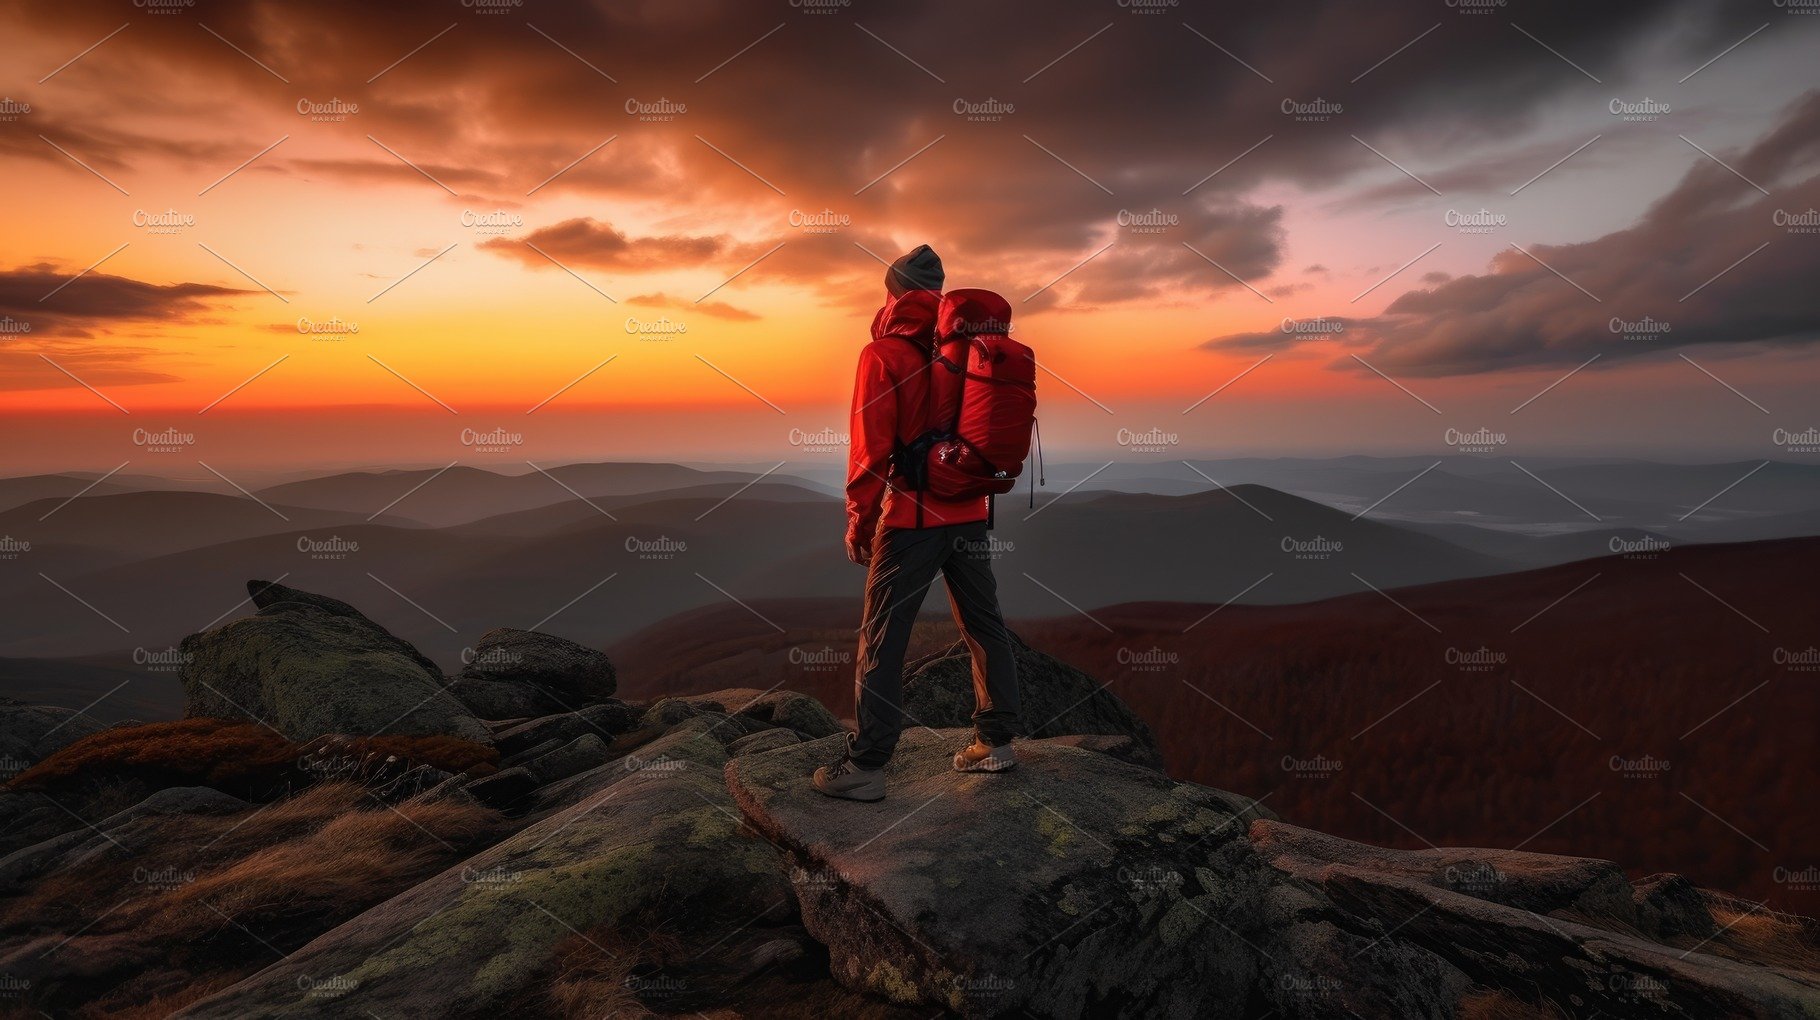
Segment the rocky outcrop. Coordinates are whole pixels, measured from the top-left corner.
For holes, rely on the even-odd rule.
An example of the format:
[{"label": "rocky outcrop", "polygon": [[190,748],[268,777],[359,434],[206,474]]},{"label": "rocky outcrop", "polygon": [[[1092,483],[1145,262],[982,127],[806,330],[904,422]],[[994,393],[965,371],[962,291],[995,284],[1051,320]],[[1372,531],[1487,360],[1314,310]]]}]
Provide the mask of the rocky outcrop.
[{"label": "rocky outcrop", "polygon": [[105,728],[104,724],[71,709],[42,705],[30,705],[7,698],[0,698],[0,779],[9,778],[76,740]]},{"label": "rocky outcrop", "polygon": [[368,1016],[462,1017],[503,1014],[548,974],[561,947],[610,927],[638,931],[664,929],[671,937],[720,936],[748,927],[787,923],[794,912],[785,873],[768,844],[736,835],[740,822],[716,770],[688,765],[601,772],[583,797],[563,811],[549,814],[483,853],[326,933],[297,952],[177,1014],[197,1018]]},{"label": "rocky outcrop", "polygon": [[344,603],[259,582],[249,583],[256,602],[266,602],[255,615],[231,621],[212,631],[187,636],[182,643],[186,716],[255,720],[299,741],[327,734],[369,736],[387,733],[406,735],[448,735],[478,742],[490,741],[490,732],[470,710],[447,693],[440,674],[410,646]]},{"label": "rocky outcrop", "polygon": [[948,768],[952,751],[968,741],[968,731],[907,730],[887,771],[889,797],[875,804],[834,803],[815,792],[803,780],[814,765],[838,755],[840,737],[733,759],[726,768],[728,788],[754,826],[792,855],[792,878],[808,932],[829,947],[831,969],[840,981],[897,1002],[941,1006],[973,1017],[1028,1011],[1040,1016],[1097,1015],[1231,1017],[1243,1015],[1258,973],[1257,919],[1273,873],[1244,838],[1247,824],[1263,812],[1240,799],[1076,748],[1031,741],[1020,745],[1018,770],[1004,775],[958,776]]},{"label": "rocky outcrop", "polygon": [[451,693],[486,719],[518,718],[568,710],[612,697],[617,688],[617,673],[605,653],[563,638],[534,631],[500,627],[484,635],[473,649],[463,670],[451,686]]},{"label": "rocky outcrop", "polygon": [[[1153,732],[1124,702],[1093,677],[1027,645],[1013,635],[1019,681],[1020,711],[1026,737],[1038,738],[1085,734],[1127,736],[1133,743],[1129,758],[1161,769],[1162,756]],[[974,706],[970,655],[964,643],[959,643],[907,666],[904,701],[906,718],[919,725],[935,728],[969,726]]]}]

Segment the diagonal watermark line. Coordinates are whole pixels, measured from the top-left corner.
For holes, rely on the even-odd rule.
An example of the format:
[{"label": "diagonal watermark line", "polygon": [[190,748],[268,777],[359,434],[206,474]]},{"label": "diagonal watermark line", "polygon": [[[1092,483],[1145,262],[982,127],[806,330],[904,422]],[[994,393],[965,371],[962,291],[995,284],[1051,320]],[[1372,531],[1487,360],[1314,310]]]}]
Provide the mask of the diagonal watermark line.
[{"label": "diagonal watermark line", "polygon": [[1418,261],[1425,257],[1441,246],[1443,242],[1437,242],[1429,248],[1403,264],[1389,274],[1356,295],[1348,303],[1354,303],[1378,288]]},{"label": "diagonal watermark line", "polygon": [[122,244],[59,285],[51,291],[37,300],[39,304],[58,293],[116,255],[132,242],[127,242]]},{"label": "diagonal watermark line", "polygon": [[1241,159],[1273,138],[1275,134],[1270,134],[1248,148],[1183,191],[1181,195],[1186,196]]},{"label": "diagonal watermark line", "polygon": [[855,27],[880,43],[937,81],[946,84],[945,80],[920,62],[911,57],[900,49],[861,24],[855,21]]},{"label": "diagonal watermark line", "polygon": [[1770,683],[1770,680],[1764,680],[1707,717],[1683,734],[1679,739],[1685,740],[1697,731]]},{"label": "diagonal watermark line", "polygon": [[367,576],[420,611],[426,616],[452,633],[459,633],[457,629],[441,619],[417,602],[371,572],[367,572]]},{"label": "diagonal watermark line", "polygon": [[1418,833],[1384,810],[1355,791],[1352,796],[1381,816],[1431,849],[1440,849],[1437,845]]},{"label": "diagonal watermark line", "polygon": [[1512,241],[1509,246],[1514,248],[1554,275],[1597,302],[1602,303],[1601,299],[1573,280],[1556,270],[1531,252]]},{"label": "diagonal watermark line", "polygon": [[130,464],[131,460],[128,460],[96,479],[74,495],[68,498],[46,513],[38,519],[40,523],[66,506],[85,495],[90,491]]},{"label": "diagonal watermark line", "polygon": [[1768,465],[1771,461],[1765,460],[1742,476],[1735,480],[1679,518],[1680,521],[1684,522],[1726,493]]},{"label": "diagonal watermark line", "polygon": [[288,304],[289,300],[245,270],[202,242],[197,245],[273,296]]},{"label": "diagonal watermark line", "polygon": [[281,81],[290,84],[290,80],[281,74],[205,24],[198,22],[199,26],[204,30]]},{"label": "diagonal watermark line", "polygon": [[1529,837],[1512,848],[1512,852],[1520,851],[1522,848],[1540,837],[1562,821],[1578,811],[1592,801],[1600,796],[1600,793],[1596,792],[1559,816]]},{"label": "diagonal watermark line", "polygon": [[1512,191],[1509,193],[1514,196],[1542,177],[1546,175],[1601,138],[1601,133],[1588,140]]},{"label": "diagonal watermark line", "polygon": [[525,461],[526,464],[567,491],[586,504],[611,520],[618,521],[615,516],[552,474],[531,461]]},{"label": "diagonal watermark line", "polygon": [[416,492],[449,470],[457,466],[458,461],[451,461],[449,464],[440,469],[418,484],[383,507],[367,518],[368,523],[373,521]]},{"label": "diagonal watermark line", "polygon": [[1604,84],[1601,80],[1551,46],[1512,21],[1511,26],[1578,71],[1596,83]]},{"label": "diagonal watermark line", "polygon": [[1766,196],[1771,195],[1768,191],[1730,165],[1684,135],[1678,135],[1681,139],[1717,164]]},{"label": "diagonal watermark line", "polygon": [[1083,390],[1042,362],[1032,357],[1033,363],[1039,368],[1050,375],[1109,415],[1116,414],[1111,408]]},{"label": "diagonal watermark line", "polygon": [[1030,301],[1081,268],[1107,250],[1115,245],[1117,241],[1109,243],[1086,257],[1066,271],[1024,298],[1025,303]]},{"label": "diagonal watermark line", "polygon": [[1443,680],[1436,680],[1401,703],[1383,716],[1368,725],[1349,739],[1356,740],[1406,707],[1410,704],[1441,684]]},{"label": "diagonal watermark line", "polygon": [[527,238],[523,243],[556,266],[591,290],[613,303],[618,304],[617,300],[578,274]]},{"label": "diagonal watermark line", "polygon": [[945,138],[947,134],[943,133],[879,175],[855,191],[856,196],[868,190],[875,185]]},{"label": "diagonal watermark line", "polygon": [[414,55],[457,26],[455,22],[450,24],[368,79],[365,83],[370,84],[390,71],[410,57]]},{"label": "diagonal watermark line", "polygon": [[132,681],[123,681],[115,687],[92,701],[81,709],[77,709],[73,714],[66,717],[60,722],[44,732],[43,736],[48,736],[75,719],[86,716],[88,711]]},{"label": "diagonal watermark line", "polygon": [[618,84],[618,80],[564,44],[533,24],[527,22],[527,27],[540,35],[610,82]]},{"label": "diagonal watermark line", "polygon": [[1511,410],[1509,414],[1513,415],[1529,405],[1578,373],[1603,356],[1600,352],[1594,355],[1585,362],[1578,366]]},{"label": "diagonal watermark line", "polygon": [[391,290],[446,254],[460,243],[454,242],[438,252],[421,264],[388,285],[368,299],[366,303],[371,303]]},{"label": "diagonal watermark line", "polygon": [[198,197],[206,194],[285,141],[290,137],[286,134],[225,174],[198,192]]},{"label": "diagonal watermark line", "polygon": [[1436,23],[1415,37],[1351,80],[1351,83],[1355,83],[1410,47],[1441,26],[1441,21]]},{"label": "diagonal watermark line", "polygon": [[1536,693],[1513,678],[1509,681],[1520,690],[1596,740],[1602,739],[1587,727]]},{"label": "diagonal watermark line", "polygon": [[770,181],[699,134],[694,137],[731,163],[781,196],[785,196],[785,192]]},{"label": "diagonal watermark line", "polygon": [[780,461],[717,503],[693,519],[699,521],[729,502],[735,499],[749,489],[784,466],[788,462]]},{"label": "diagonal watermark line", "polygon": [[554,180],[586,159],[594,153],[616,139],[618,135],[614,134],[595,146],[548,177],[530,190],[526,192],[527,197],[534,194]]},{"label": "diagonal watermark line", "polygon": [[[253,600],[255,595],[249,594],[198,630],[203,632],[211,630],[225,618]],[[270,588],[279,584],[286,578],[291,576],[292,571],[286,571],[260,589],[262,594]]]},{"label": "diagonal watermark line", "polygon": [[1102,465],[1053,498],[1033,510],[1033,511],[1023,519],[1027,521],[1062,499],[1108,468],[1116,462],[1107,462]]},{"label": "diagonal watermark line", "polygon": [[1752,31],[1677,81],[1677,84],[1682,84],[1709,66],[1764,30],[1769,27],[1769,23],[1765,22],[1756,29]]},{"label": "diagonal watermark line", "polygon": [[610,574],[545,617],[529,629],[533,631],[538,631],[551,620],[618,576],[618,571]]},{"label": "diagonal watermark line", "polygon": [[786,414],[783,409],[736,378],[697,353],[696,359],[770,407],[781,415]]},{"label": "diagonal watermark line", "polygon": [[1067,605],[1078,614],[1092,622],[1108,633],[1113,633],[1112,629],[1101,621],[1049,586],[1025,571],[1024,576]]},{"label": "diagonal watermark line", "polygon": [[287,354],[281,356],[216,399],[198,411],[198,415],[204,414],[232,396],[288,359],[291,355]]},{"label": "diagonal watermark line", "polygon": [[1274,572],[1270,572],[1253,582],[1231,598],[1221,603],[1186,627],[1182,632],[1185,634],[1229,606],[1235,604],[1248,593],[1274,576]]},{"label": "diagonal watermark line", "polygon": [[1683,353],[1677,352],[1679,357],[1753,406],[1767,415],[1771,413],[1768,409],[1726,382],[1705,368]]},{"label": "diagonal watermark line", "polygon": [[1390,383],[1438,415],[1443,414],[1440,410],[1396,380],[1367,362],[1361,357],[1355,354],[1348,355],[1372,372]]},{"label": "diagonal watermark line", "polygon": [[736,52],[696,79],[694,83],[698,84],[724,67],[784,27],[786,22],[781,22],[750,43]]},{"label": "diagonal watermark line", "polygon": [[700,579],[765,623],[780,633],[786,633],[786,630],[739,598],[698,572],[694,574]]},{"label": "diagonal watermark line", "polygon": [[1685,573],[1679,573],[1681,577],[1742,619],[1766,634],[1770,633],[1769,629],[1731,604],[1709,589],[1699,583]]},{"label": "diagonal watermark line", "polygon": [[1356,573],[1351,573],[1352,576],[1395,606],[1436,633],[1442,633],[1441,629],[1380,588]]},{"label": "diagonal watermark line", "polygon": [[289,522],[289,518],[281,512],[207,463],[199,460],[198,464],[240,492],[244,495],[283,520]]},{"label": "diagonal watermark line", "polygon": [[124,414],[131,414],[126,409],[104,393],[94,387],[43,353],[39,353],[39,357],[54,368],[109,404],[113,406]]},{"label": "diagonal watermark line", "polygon": [[1766,241],[1728,266],[1680,298],[1677,303],[1682,303],[1728,273],[1733,269],[1768,246],[1770,242]]},{"label": "diagonal watermark line", "polygon": [[695,304],[699,304],[726,286],[769,257],[788,243],[787,241],[780,241],[779,243],[723,281],[694,301]]},{"label": "diagonal watermark line", "polygon": [[1234,384],[1276,356],[1272,353],[1265,356],[1198,400],[1181,411],[1180,415],[1186,415]]},{"label": "diagonal watermark line", "polygon": [[457,192],[416,164],[380,141],[369,133],[366,137],[375,144],[424,177],[434,183],[452,196],[459,197]]},{"label": "diagonal watermark line", "polygon": [[1255,295],[1271,304],[1275,302],[1239,276],[1189,243],[1185,241],[1181,242],[1182,246],[1230,277]]},{"label": "diagonal watermark line", "polygon": [[1351,520],[1356,521],[1368,514],[1378,506],[1441,465],[1444,461],[1438,460],[1415,475],[1353,516]]},{"label": "diagonal watermark line", "polygon": [[44,135],[39,133],[38,137],[82,168],[106,183],[124,196],[130,197],[130,193],[115,182]]},{"label": "diagonal watermark line", "polygon": [[39,571],[39,576],[69,596],[124,633],[132,633],[129,629],[122,625],[87,601],[47,575]]},{"label": "diagonal watermark line", "polygon": [[1109,29],[1113,26],[1113,22],[1109,22],[1071,48],[1055,58],[1024,79],[1021,83],[1026,84]]},{"label": "diagonal watermark line", "polygon": [[1189,461],[1180,461],[1192,471],[1224,493],[1230,496],[1266,520],[1274,522],[1270,515],[1258,508],[1229,488],[1223,485],[1196,467]]},{"label": "diagonal watermark line", "polygon": [[1768,847],[1759,842],[1687,794],[1680,792],[1681,796],[1707,814],[1720,822],[1761,849],[1765,852],[1770,852]]},{"label": "diagonal watermark line", "polygon": [[1115,193],[1110,189],[1050,149],[1025,133],[1024,138],[1085,180],[1092,184],[1110,196]]},{"label": "diagonal watermark line", "polygon": [[1547,605],[1540,610],[1511,629],[1510,633],[1515,633],[1575,594],[1600,577],[1603,573],[1596,573]]},{"label": "diagonal watermark line", "polygon": [[1275,84],[1273,80],[1253,66],[1245,61],[1193,26],[1184,21],[1179,23],[1189,31],[1217,49],[1228,57],[1268,83]]},{"label": "diagonal watermark line", "polygon": [[852,852],[857,853],[888,833],[918,812],[943,795],[947,791],[938,791],[937,793],[920,804],[909,812],[892,823],[871,838],[853,848]]},{"label": "diagonal watermark line", "polygon": [[36,83],[42,85],[57,74],[109,40],[129,26],[131,22],[123,22],[121,25],[50,72],[42,78]]},{"label": "diagonal watermark line", "polygon": [[453,415],[459,415],[455,409],[390,366],[369,354],[368,359],[409,386],[436,403]]},{"label": "diagonal watermark line", "polygon": [[1437,196],[1441,197],[1442,193],[1427,182],[1356,135],[1350,136],[1387,163]]},{"label": "diagonal watermark line", "polygon": [[603,367],[615,360],[619,355],[615,354],[603,360],[565,385],[525,412],[528,415],[534,413],[589,377]]},{"label": "diagonal watermark line", "polygon": [[1753,903],[1750,909],[1741,913],[1731,921],[1713,933],[1680,954],[1677,958],[1682,960],[1686,959],[1706,944],[1723,935],[1735,925],[1755,915],[1759,910],[1764,908],[1766,904],[1758,903]]},{"label": "diagonal watermark line", "polygon": [[1596,521],[1603,521],[1600,517],[1537,475],[1514,460],[1509,460],[1510,464],[1550,490],[1591,518]]}]

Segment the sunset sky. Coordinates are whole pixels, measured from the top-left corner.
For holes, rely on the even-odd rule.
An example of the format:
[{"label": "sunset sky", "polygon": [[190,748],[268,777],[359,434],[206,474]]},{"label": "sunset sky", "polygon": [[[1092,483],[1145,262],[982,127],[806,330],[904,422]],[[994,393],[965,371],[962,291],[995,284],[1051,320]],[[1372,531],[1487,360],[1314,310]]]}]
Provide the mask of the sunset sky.
[{"label": "sunset sky", "polygon": [[[10,435],[8,471],[185,468],[134,439],[135,430],[192,432],[195,458],[259,467],[599,459],[803,460],[801,434],[843,429],[853,358],[882,292],[881,263],[924,241],[944,255],[951,285],[1002,290],[1041,362],[1044,437],[1066,455],[1118,454],[1121,430],[1171,432],[1175,455],[1446,451],[1446,429],[1506,431],[1511,451],[1708,458],[1783,456],[1771,436],[1815,427],[1820,254],[1820,13],[1787,3],[1275,5],[1067,3],[1036,19],[999,5],[770,2],[139,3],[5,3],[0,155],[8,202],[0,255],[0,422]],[[490,449],[471,432],[517,436]]]}]

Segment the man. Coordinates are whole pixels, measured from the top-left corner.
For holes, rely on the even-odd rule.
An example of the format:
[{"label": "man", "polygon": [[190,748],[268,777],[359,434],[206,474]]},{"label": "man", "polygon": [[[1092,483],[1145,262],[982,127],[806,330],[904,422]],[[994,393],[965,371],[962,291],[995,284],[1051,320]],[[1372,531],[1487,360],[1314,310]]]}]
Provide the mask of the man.
[{"label": "man", "polygon": [[816,771],[813,786],[829,796],[862,801],[879,801],[885,794],[884,767],[892,755],[903,724],[903,664],[914,623],[936,572],[944,576],[955,621],[971,653],[975,702],[973,743],[955,755],[953,769],[964,772],[1000,772],[1016,764],[1011,745],[1018,718],[1016,667],[1010,636],[1002,620],[989,555],[987,498],[947,502],[925,492],[907,491],[892,471],[894,454],[930,428],[928,373],[944,276],[940,257],[925,244],[894,262],[886,271],[887,301],[874,318],[871,341],[861,351],[853,400],[847,487],[847,553],[851,561],[868,567],[856,678],[856,722],[841,759]]}]

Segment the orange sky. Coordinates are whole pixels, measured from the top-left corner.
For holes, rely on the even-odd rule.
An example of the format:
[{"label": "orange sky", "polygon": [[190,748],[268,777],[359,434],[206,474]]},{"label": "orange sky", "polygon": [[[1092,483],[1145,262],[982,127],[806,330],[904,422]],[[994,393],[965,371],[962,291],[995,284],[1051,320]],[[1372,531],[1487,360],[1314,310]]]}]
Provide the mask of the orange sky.
[{"label": "orange sky", "polygon": [[[359,6],[49,10],[9,5],[8,119],[0,120],[0,162],[14,196],[0,253],[7,316],[32,328],[0,337],[4,414],[44,441],[33,462],[105,463],[119,407],[135,422],[189,417],[354,424],[379,460],[436,461],[442,419],[501,421],[536,407],[575,415],[543,453],[587,457],[587,412],[661,457],[774,452],[773,423],[839,428],[855,351],[880,295],[881,257],[929,240],[948,257],[949,283],[1003,289],[1043,366],[1045,432],[1079,449],[1105,445],[1118,428],[1177,428],[1194,451],[1404,449],[1499,418],[1594,354],[1604,359],[1512,424],[1543,446],[1702,450],[1759,445],[1770,424],[1811,425],[1811,369],[1801,321],[1726,326],[1728,287],[1812,252],[1814,238],[1755,226],[1666,271],[1658,291],[1613,296],[1663,266],[1598,267],[1664,196],[1726,185],[1726,201],[1806,202],[1813,166],[1769,143],[1799,92],[1776,68],[1813,39],[1812,19],[1788,19],[1689,83],[1677,72],[1734,26],[1689,24],[1673,41],[1620,23],[1560,24],[1607,47],[1597,85],[1519,36],[1463,20],[1351,83],[1288,47],[1298,28],[1261,17],[1219,33],[1254,58],[1251,73],[1163,18],[1071,16],[1052,38],[946,40],[940,23],[902,13],[804,15],[800,7],[722,15],[704,2],[590,11]],[[1608,317],[1700,317],[1681,332],[1765,346],[1654,351],[1599,329]],[[1339,14],[1300,35],[1303,48],[1369,66],[1403,28],[1347,26]],[[1758,234],[1782,246],[1688,306],[1667,298],[1743,253]],[[1434,110],[1433,93],[1471,71],[1510,109]],[[1763,201],[1711,164],[1689,137],[1766,177]],[[1609,103],[1648,91],[1677,118],[1614,119]],[[1478,340],[1471,289],[1506,294],[1491,329],[1511,336]],[[246,459],[312,460],[277,424]],[[1339,340],[1299,339],[1283,323],[1326,317],[1354,326]],[[1331,98],[1341,112],[1315,119],[1286,115],[1286,98]],[[1596,133],[1600,144],[1512,196],[1511,189]],[[1478,210],[1504,219],[1483,233],[1450,222]],[[1146,67],[1159,84],[1124,81],[1126,67]],[[997,111],[983,118],[958,112],[989,98]]]}]

